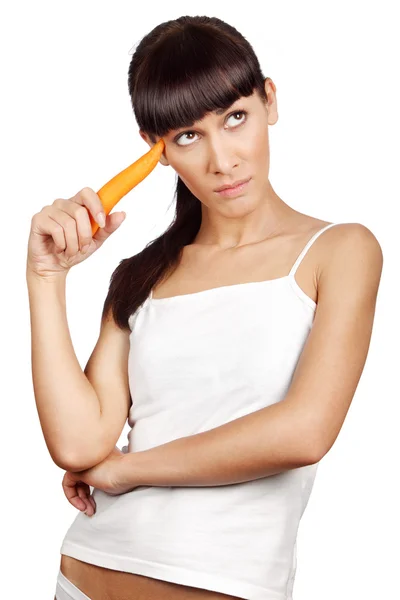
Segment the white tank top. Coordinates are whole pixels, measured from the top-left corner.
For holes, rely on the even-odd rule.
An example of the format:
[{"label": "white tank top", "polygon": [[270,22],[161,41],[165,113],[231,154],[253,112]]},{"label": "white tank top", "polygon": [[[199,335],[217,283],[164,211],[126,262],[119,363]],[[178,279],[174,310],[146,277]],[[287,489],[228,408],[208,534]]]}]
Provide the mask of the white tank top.
[{"label": "white tank top", "polygon": [[[297,284],[294,274],[308,249],[321,233],[337,223],[331,223],[320,230],[310,239],[298,257],[288,275],[272,280],[235,284],[157,300],[151,294],[130,318],[129,382],[132,400],[128,421],[130,428],[124,452],[143,451],[184,436],[190,436],[216,427],[284,399],[288,391],[295,368],[313,323],[316,304]],[[318,463],[259,479],[230,485],[193,487],[164,487],[142,486],[116,497],[94,488],[97,510],[91,518],[79,512],[66,534],[60,552],[91,564],[227,594],[250,600],[291,600],[296,568],[296,543],[298,527],[311,492]]]}]

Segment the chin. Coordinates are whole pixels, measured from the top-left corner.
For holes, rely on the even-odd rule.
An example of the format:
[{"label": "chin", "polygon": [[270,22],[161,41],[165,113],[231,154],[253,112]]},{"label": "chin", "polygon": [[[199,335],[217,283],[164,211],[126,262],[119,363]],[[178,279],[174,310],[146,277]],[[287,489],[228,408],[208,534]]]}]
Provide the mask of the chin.
[{"label": "chin", "polygon": [[244,217],[251,213],[258,208],[259,205],[255,202],[253,197],[249,196],[240,196],[240,197],[229,199],[225,199],[219,202],[217,210],[225,215],[237,218]]}]

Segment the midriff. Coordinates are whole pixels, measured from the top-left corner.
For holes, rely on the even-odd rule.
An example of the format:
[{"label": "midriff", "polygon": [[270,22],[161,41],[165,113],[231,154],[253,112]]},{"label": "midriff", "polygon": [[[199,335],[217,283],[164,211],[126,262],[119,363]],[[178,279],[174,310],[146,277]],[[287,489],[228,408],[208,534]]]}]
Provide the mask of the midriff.
[{"label": "midriff", "polygon": [[60,570],[70,581],[92,600],[240,600],[240,597],[228,595],[208,590],[169,582],[136,574],[109,569],[87,563],[66,555],[61,555]]}]

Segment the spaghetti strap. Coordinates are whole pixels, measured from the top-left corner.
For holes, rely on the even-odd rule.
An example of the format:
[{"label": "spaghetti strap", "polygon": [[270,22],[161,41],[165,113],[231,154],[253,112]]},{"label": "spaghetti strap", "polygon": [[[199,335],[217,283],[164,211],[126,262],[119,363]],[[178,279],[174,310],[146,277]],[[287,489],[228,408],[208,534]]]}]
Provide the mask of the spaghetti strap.
[{"label": "spaghetti strap", "polygon": [[293,278],[301,261],[305,255],[308,250],[317,238],[326,230],[340,223],[331,223],[321,229],[315,233],[307,243],[299,255],[292,267],[289,273],[288,277]]}]

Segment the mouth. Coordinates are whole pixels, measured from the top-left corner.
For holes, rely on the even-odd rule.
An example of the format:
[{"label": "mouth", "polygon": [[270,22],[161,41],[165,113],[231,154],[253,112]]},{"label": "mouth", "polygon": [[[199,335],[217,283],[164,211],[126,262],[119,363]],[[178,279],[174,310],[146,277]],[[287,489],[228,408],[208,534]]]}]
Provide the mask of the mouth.
[{"label": "mouth", "polygon": [[225,196],[230,197],[242,192],[245,189],[252,178],[250,177],[249,179],[243,180],[233,187],[229,187],[224,189],[215,190],[215,192],[222,196]]}]

